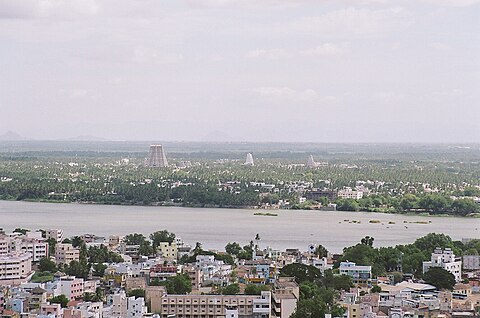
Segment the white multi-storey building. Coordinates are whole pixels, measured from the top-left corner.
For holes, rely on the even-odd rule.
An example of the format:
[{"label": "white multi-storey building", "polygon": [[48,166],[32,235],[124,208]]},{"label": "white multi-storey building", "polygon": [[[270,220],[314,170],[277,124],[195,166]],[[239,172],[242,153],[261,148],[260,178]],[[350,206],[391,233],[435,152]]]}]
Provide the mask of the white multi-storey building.
[{"label": "white multi-storey building", "polygon": [[48,256],[48,243],[44,239],[22,235],[0,235],[0,255],[5,255],[11,253],[25,253],[27,252],[32,254],[32,261],[37,262],[41,259]]},{"label": "white multi-storey building", "polygon": [[46,238],[49,239],[53,239],[57,242],[62,242],[63,238],[63,230],[59,229],[51,229],[46,231]]},{"label": "white multi-storey building", "polygon": [[63,310],[66,311],[70,310],[71,313],[68,315],[71,317],[79,317],[77,316],[88,318],[103,318],[103,302],[82,302],[78,304],[73,308]]},{"label": "white multi-storey building", "polygon": [[204,281],[209,281],[218,284],[228,283],[230,276],[232,272],[232,266],[221,261],[215,259],[213,255],[197,255],[196,260],[196,266],[199,270],[203,272],[203,277]]},{"label": "white multi-storey building", "polygon": [[16,238],[14,243],[18,246],[16,249],[22,252],[27,252],[32,254],[32,262],[38,262],[43,258],[48,257],[49,247],[48,243],[41,239],[29,238]]},{"label": "white multi-storey building", "polygon": [[9,247],[9,242],[10,242],[7,236],[4,235],[0,235],[0,255],[4,255],[8,254],[10,250]]},{"label": "white multi-storey building", "polygon": [[143,317],[147,312],[147,307],[146,307],[144,298],[142,297],[137,298],[133,297],[129,297],[127,300],[127,318],[143,318]]},{"label": "white multi-storey building", "polygon": [[362,191],[352,190],[351,188],[347,188],[345,189],[339,190],[337,194],[338,197],[344,199],[360,199],[363,197],[364,193]]},{"label": "white multi-storey building", "polygon": [[341,262],[339,269],[341,275],[345,275],[350,276],[355,284],[368,285],[372,277],[371,270],[372,270],[371,266],[366,266],[356,265],[356,263],[346,261],[348,262]]},{"label": "white multi-storey building", "polygon": [[122,291],[122,292],[108,296],[107,301],[107,303],[110,307],[110,311],[108,315],[110,317],[126,317],[127,315],[127,297],[124,291]]},{"label": "white multi-storey building", "polygon": [[60,294],[64,295],[71,300],[74,300],[82,297],[84,293],[84,280],[81,278],[77,278],[74,276],[64,276],[66,277],[61,277],[59,283],[60,290]]},{"label": "white multi-storey building", "polygon": [[0,285],[9,284],[19,284],[25,282],[28,277],[32,274],[31,263],[32,265],[32,253],[21,253],[19,254],[6,254],[0,256]]},{"label": "white multi-storey building", "polygon": [[423,273],[426,273],[430,268],[435,267],[440,267],[454,275],[457,282],[461,281],[462,267],[462,262],[459,258],[455,258],[453,251],[449,248],[445,248],[443,251],[441,248],[436,248],[432,254],[430,261],[423,262]]}]

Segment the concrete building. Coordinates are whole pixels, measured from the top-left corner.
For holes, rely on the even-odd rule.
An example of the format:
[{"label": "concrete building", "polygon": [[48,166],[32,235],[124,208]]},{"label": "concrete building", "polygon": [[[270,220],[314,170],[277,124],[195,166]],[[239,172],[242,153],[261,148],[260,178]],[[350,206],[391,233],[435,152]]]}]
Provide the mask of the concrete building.
[{"label": "concrete building", "polygon": [[70,262],[75,261],[79,261],[80,253],[79,249],[73,247],[73,245],[68,243],[60,243],[55,246],[55,258],[56,264],[70,264]]},{"label": "concrete building", "polygon": [[184,266],[182,269],[182,273],[187,274],[189,277],[192,283],[192,290],[196,290],[200,288],[203,282],[203,273],[200,269],[195,266]]},{"label": "concrete building", "polygon": [[295,311],[300,294],[299,286],[298,285],[293,277],[279,277],[276,281],[274,290],[272,293],[272,318],[289,318],[291,314]]},{"label": "concrete building", "polygon": [[125,288],[127,292],[128,292],[135,289],[145,289],[147,285],[146,278],[147,277],[126,277],[125,282]]},{"label": "concrete building", "polygon": [[337,191],[325,189],[313,189],[313,190],[305,192],[305,196],[307,200],[312,200],[317,201],[321,198],[324,197],[328,199],[330,201],[334,201],[337,197]]},{"label": "concrete building", "polygon": [[35,235],[28,236],[18,234],[20,235],[0,235],[0,255],[5,255],[9,253],[25,253],[27,252],[32,254],[32,261],[37,262],[41,259],[48,256],[48,244],[45,240],[40,237],[35,237]]},{"label": "concrete building", "polygon": [[16,248],[22,252],[27,252],[32,254],[32,262],[39,262],[43,258],[49,257],[49,253],[48,243],[38,239],[30,238],[16,238],[14,241],[17,246]]},{"label": "concrete building", "polygon": [[126,294],[122,290],[122,292],[111,295],[108,296],[107,301],[107,305],[110,306],[110,310],[109,315],[111,317],[127,317],[127,307],[128,303]]},{"label": "concrete building", "polygon": [[11,253],[12,253],[11,246],[11,239],[8,235],[0,234],[0,255],[5,255]]},{"label": "concrete building", "polygon": [[196,260],[196,267],[203,272],[203,281],[206,282],[218,285],[225,285],[229,282],[232,271],[232,266],[221,261],[215,259],[213,255],[197,255]]},{"label": "concrete building", "polygon": [[178,257],[177,250],[177,244],[174,242],[171,243],[167,242],[160,242],[158,247],[157,249],[160,253],[163,258],[169,260],[177,260],[177,255]]},{"label": "concrete building", "polygon": [[18,254],[6,254],[0,256],[0,285],[14,285],[19,284],[25,282],[32,273],[32,253],[20,253]]},{"label": "concrete building", "polygon": [[103,318],[103,302],[82,302],[78,304],[73,308],[64,309],[64,318],[74,318],[78,317],[83,318]]},{"label": "concrete building", "polygon": [[149,275],[150,280],[157,278],[160,281],[164,281],[171,277],[177,276],[178,270],[176,265],[169,265],[157,264],[149,268],[151,269],[150,270]]},{"label": "concrete building", "polygon": [[161,303],[162,298],[166,293],[166,288],[163,286],[147,286],[145,289],[145,298],[146,302],[150,304],[150,311],[153,313],[160,313],[161,311],[162,301]]},{"label": "concrete building", "polygon": [[74,276],[64,276],[66,277],[61,277],[59,282],[60,294],[64,294],[65,296],[71,300],[73,300],[78,299],[82,297],[84,292],[84,280],[81,278],[77,278]]},{"label": "concrete building", "polygon": [[45,316],[47,316],[55,318],[63,318],[64,312],[64,311],[60,304],[56,304],[44,303],[40,305],[40,315]]},{"label": "concrete building", "polygon": [[475,271],[480,270],[480,255],[464,255],[463,258],[463,269],[469,271]]},{"label": "concrete building", "polygon": [[46,302],[47,300],[47,291],[39,287],[36,287],[31,290],[30,295],[28,299],[28,305],[30,310],[33,310],[39,308],[41,304]]},{"label": "concrete building", "polygon": [[159,313],[161,318],[175,317],[178,318],[220,318],[227,317],[250,318],[267,318],[271,317],[271,293],[264,290],[260,296],[234,295],[164,295],[161,300],[162,305]]},{"label": "concrete building", "polygon": [[127,314],[126,318],[143,318],[143,317],[147,312],[147,308],[145,304],[145,301],[143,297],[136,298],[132,296],[127,299]]},{"label": "concrete building", "polygon": [[351,188],[347,188],[345,189],[339,190],[337,194],[338,197],[344,199],[356,199],[354,200],[360,199],[363,197],[364,193],[361,191],[352,190]]},{"label": "concrete building", "polygon": [[462,271],[462,262],[460,258],[456,258],[453,252],[449,247],[444,250],[440,248],[436,248],[431,255],[431,260],[429,261],[423,262],[423,273],[426,273],[430,268],[435,267],[440,267],[454,275],[457,282],[461,281]]},{"label": "concrete building", "polygon": [[59,229],[50,229],[46,231],[46,238],[49,239],[53,239],[57,242],[62,242],[63,240],[63,230]]},{"label": "concrete building", "polygon": [[354,283],[363,286],[368,286],[372,277],[371,270],[371,266],[364,266],[356,265],[356,263],[346,261],[348,262],[341,262],[339,269],[341,275],[346,275],[351,277]]}]

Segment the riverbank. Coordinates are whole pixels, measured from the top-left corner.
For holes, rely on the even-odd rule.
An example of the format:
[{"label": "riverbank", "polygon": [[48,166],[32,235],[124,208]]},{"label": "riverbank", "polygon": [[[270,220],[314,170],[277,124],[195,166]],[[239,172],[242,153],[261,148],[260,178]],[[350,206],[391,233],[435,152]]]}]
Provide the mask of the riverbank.
[{"label": "riverbank", "polygon": [[457,215],[445,213],[436,213],[420,212],[404,211],[400,212],[388,210],[377,210],[373,211],[369,210],[349,211],[345,211],[330,209],[293,209],[287,208],[271,209],[267,209],[256,206],[235,206],[227,205],[223,206],[219,205],[204,205],[200,204],[194,205],[185,205],[181,203],[165,202],[158,202],[146,204],[145,203],[117,202],[103,202],[87,201],[77,202],[79,201],[42,199],[8,200],[0,199],[0,201],[22,202],[45,203],[51,203],[76,204],[95,205],[118,206],[158,207],[174,207],[185,208],[208,209],[230,209],[251,210],[272,211],[270,210],[279,211],[285,210],[294,211],[331,212],[335,211],[357,213],[357,212],[368,213],[378,213],[396,215],[416,216],[435,217],[444,217],[475,218],[480,218],[480,213],[473,213],[466,215]]}]

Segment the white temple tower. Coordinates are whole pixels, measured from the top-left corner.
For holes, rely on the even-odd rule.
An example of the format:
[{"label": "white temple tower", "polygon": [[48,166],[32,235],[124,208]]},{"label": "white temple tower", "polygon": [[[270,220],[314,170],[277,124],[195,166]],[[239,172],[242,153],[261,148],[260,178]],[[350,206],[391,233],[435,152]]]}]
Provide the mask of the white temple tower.
[{"label": "white temple tower", "polygon": [[162,145],[151,145],[150,148],[149,155],[147,161],[147,165],[150,167],[160,167],[158,168],[168,167],[168,164],[166,156]]},{"label": "white temple tower", "polygon": [[310,155],[308,158],[307,163],[307,167],[312,168],[317,167],[318,165],[314,160],[313,155]]},{"label": "white temple tower", "polygon": [[252,166],[254,166],[254,162],[253,157],[251,153],[248,153],[246,157],[245,165]]}]

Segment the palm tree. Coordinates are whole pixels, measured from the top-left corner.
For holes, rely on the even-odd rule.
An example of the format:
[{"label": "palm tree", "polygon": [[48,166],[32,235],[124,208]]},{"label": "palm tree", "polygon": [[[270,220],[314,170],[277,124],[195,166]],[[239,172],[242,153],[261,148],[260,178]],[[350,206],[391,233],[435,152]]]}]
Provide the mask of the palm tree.
[{"label": "palm tree", "polygon": [[202,244],[200,242],[196,242],[195,248],[194,249],[194,253],[200,253],[202,250]]},{"label": "palm tree", "polygon": [[255,250],[257,250],[259,246],[259,242],[261,239],[259,234],[257,233],[255,237],[256,244],[255,246]]}]

